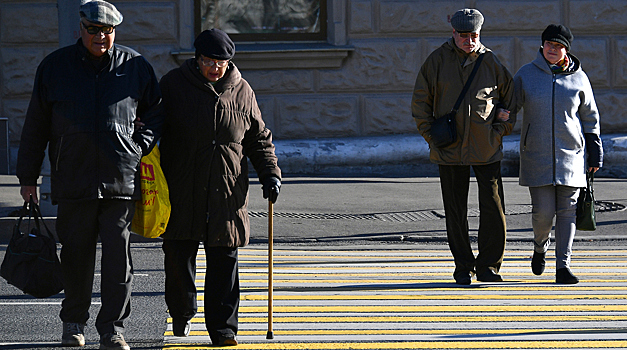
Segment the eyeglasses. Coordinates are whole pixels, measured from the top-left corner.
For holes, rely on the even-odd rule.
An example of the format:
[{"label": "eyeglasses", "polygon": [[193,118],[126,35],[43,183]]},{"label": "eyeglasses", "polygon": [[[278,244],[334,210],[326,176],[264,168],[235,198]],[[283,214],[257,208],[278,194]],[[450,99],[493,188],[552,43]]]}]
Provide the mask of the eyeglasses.
[{"label": "eyeglasses", "polygon": [[556,42],[552,42],[547,40],[547,41],[544,42],[544,46],[550,49],[557,51],[559,51],[566,48],[564,45]]},{"label": "eyeglasses", "polygon": [[479,33],[474,33],[475,32],[471,33],[458,33],[458,35],[462,38],[466,39],[468,38],[477,39],[479,37]]},{"label": "eyeglasses", "polygon": [[206,67],[211,67],[215,65],[216,66],[219,68],[221,68],[225,67],[228,63],[230,61],[225,60],[221,61],[210,59],[205,59],[201,57],[200,60],[201,64]]},{"label": "eyeglasses", "polygon": [[91,26],[85,25],[82,21],[81,24],[86,31],[91,35],[95,35],[101,32],[104,34],[112,34],[115,28],[114,26]]}]

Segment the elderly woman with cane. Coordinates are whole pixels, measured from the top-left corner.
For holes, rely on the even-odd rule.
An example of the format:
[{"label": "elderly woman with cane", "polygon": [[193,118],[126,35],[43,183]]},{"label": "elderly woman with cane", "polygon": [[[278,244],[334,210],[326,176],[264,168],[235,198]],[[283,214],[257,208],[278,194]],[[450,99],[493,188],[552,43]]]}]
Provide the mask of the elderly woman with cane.
[{"label": "elderly woman with cane", "polygon": [[202,241],[207,260],[204,293],[204,310],[206,327],[213,346],[237,345],[238,311],[240,296],[238,270],[237,248],[248,244],[250,227],[247,209],[249,183],[247,158],[251,161],[263,186],[263,197],[274,203],[279,195],[281,172],[277,164],[271,132],[266,128],[253,91],[231,60],[235,53],[235,45],[226,33],[218,29],[204,30],[194,41],[195,56],[165,75],[160,82],[166,114],[164,129],[160,144],[161,163],[170,191],[171,215],[163,240],[166,279],[165,297],[173,323],[174,336],[188,336],[191,326],[190,321],[197,311],[195,279],[197,250]]},{"label": "elderly woman with cane", "polygon": [[579,59],[570,52],[573,35],[566,26],[551,24],[542,32],[542,45],[534,61],[520,68],[514,77],[516,106],[514,112],[524,109],[520,146],[520,185],[529,187],[532,203],[532,223],[534,234],[534,251],[531,264],[532,272],[541,276],[545,267],[545,255],[550,244],[550,233],[555,217],[556,284],[576,284],[579,280],[570,270],[571,251],[576,229],[576,208],[579,188],[586,186],[586,171],[595,172],[602,166],[603,150],[601,145],[599,115],[589,79],[582,69]]}]

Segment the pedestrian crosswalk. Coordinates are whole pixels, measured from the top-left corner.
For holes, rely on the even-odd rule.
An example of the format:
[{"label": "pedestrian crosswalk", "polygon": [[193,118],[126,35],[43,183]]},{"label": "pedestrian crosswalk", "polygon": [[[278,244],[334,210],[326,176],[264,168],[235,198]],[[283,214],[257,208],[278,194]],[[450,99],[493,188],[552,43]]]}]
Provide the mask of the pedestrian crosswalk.
[{"label": "pedestrian crosswalk", "polygon": [[[530,267],[531,253],[529,247],[509,248],[501,272],[505,283],[483,283],[474,281],[470,286],[457,286],[452,279],[454,265],[447,246],[439,245],[404,246],[377,249],[370,247],[274,247],[273,340],[265,339],[268,328],[267,299],[268,274],[266,246],[253,246],[239,250],[241,295],[239,342],[238,349],[558,349],[627,348],[627,251],[609,247],[576,249],[573,254],[572,271],[582,281],[576,285],[558,285],[554,283],[554,260],[550,258],[552,251],[547,254],[547,268],[543,276],[532,275]],[[190,337],[181,338],[172,336],[170,319],[165,336],[165,349],[201,349],[211,347],[204,323],[203,294],[198,297],[199,312],[192,321]],[[197,286],[201,292],[205,269],[205,256],[198,255]]]}]

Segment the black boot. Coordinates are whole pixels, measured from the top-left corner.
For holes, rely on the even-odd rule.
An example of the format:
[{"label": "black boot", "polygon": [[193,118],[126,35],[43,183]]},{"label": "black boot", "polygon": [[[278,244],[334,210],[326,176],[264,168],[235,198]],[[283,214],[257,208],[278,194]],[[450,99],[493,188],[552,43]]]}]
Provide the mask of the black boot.
[{"label": "black boot", "polygon": [[556,283],[561,284],[576,284],[580,281],[577,277],[573,275],[569,268],[561,268],[556,271]]},{"label": "black boot", "polygon": [[534,251],[531,264],[532,272],[536,275],[540,275],[544,272],[545,268],[545,253],[539,253]]}]

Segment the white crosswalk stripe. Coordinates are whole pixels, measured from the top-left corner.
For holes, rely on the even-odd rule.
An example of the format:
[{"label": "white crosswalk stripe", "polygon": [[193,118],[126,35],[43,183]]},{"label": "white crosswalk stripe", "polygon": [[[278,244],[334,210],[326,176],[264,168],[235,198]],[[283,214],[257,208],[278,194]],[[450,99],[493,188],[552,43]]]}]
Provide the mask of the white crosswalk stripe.
[{"label": "white crosswalk stripe", "polygon": [[[457,286],[452,279],[453,263],[448,247],[439,245],[423,245],[407,250],[407,246],[385,249],[360,248],[326,249],[311,247],[279,247],[274,250],[273,340],[267,340],[267,250],[262,245],[239,249],[241,294],[239,344],[236,348],[248,349],[538,349],[627,348],[627,250],[586,248],[573,251],[572,271],[582,280],[578,285],[558,285],[554,283],[554,260],[550,258],[552,251],[547,254],[547,267],[544,276],[535,276],[530,271],[530,249],[509,248],[501,272],[505,283],[483,283],[474,281],[470,286]],[[171,332],[171,319],[165,335],[166,349],[199,349],[211,347],[204,323],[203,293],[199,293],[199,312],[192,321],[191,335],[186,338],[174,337]],[[197,286],[201,292],[206,265],[203,255],[198,255]]]}]

